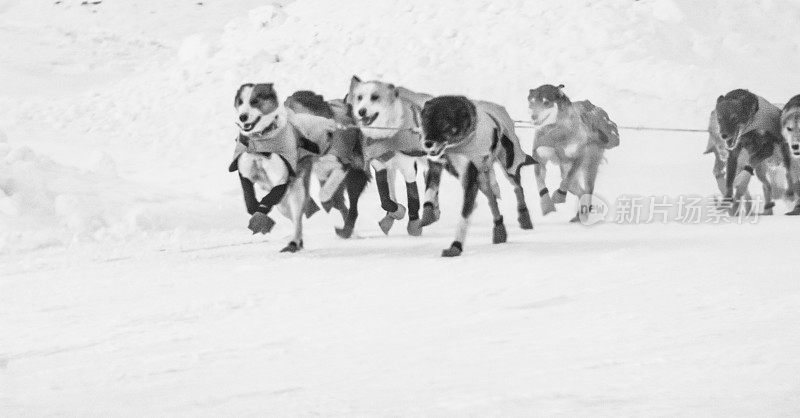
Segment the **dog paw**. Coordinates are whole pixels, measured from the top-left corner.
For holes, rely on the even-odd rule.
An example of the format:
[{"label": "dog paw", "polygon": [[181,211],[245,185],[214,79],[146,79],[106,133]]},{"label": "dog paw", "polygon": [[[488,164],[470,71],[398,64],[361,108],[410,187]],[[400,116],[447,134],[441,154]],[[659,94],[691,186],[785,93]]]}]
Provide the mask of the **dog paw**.
[{"label": "dog paw", "polygon": [[521,229],[525,230],[529,230],[534,229],[534,227],[527,207],[518,209],[518,221]]},{"label": "dog paw", "polygon": [[293,241],[292,241],[279,252],[284,253],[293,253],[297,252],[303,248],[302,240],[299,244]]},{"label": "dog paw", "polygon": [[555,205],[549,195],[546,194],[540,197],[540,205],[543,216],[548,214],[556,211]]},{"label": "dog paw", "polygon": [[495,223],[493,230],[493,244],[505,243],[507,240],[507,232],[504,224],[500,221],[499,223]]},{"label": "dog paw", "polygon": [[569,223],[580,223],[580,212],[578,212],[574,217],[570,219]]},{"label": "dog paw", "polygon": [[354,227],[350,225],[345,225],[344,227],[340,228],[335,228],[335,232],[339,237],[345,239],[349,239],[352,235]]},{"label": "dog paw", "polygon": [[553,193],[552,198],[552,202],[556,204],[560,204],[565,202],[566,200],[567,192],[560,189],[558,189]]},{"label": "dog paw", "polygon": [[440,212],[439,207],[435,207],[431,202],[427,202],[423,205],[423,209],[420,226],[425,227],[434,223],[439,220]]},{"label": "dog paw", "polygon": [[257,212],[252,215],[249,221],[248,227],[252,232],[254,234],[259,234],[257,233],[265,234],[269,233],[274,226],[276,222],[267,215],[266,213]]},{"label": "dog paw", "polygon": [[408,222],[407,229],[408,234],[412,236],[421,236],[422,234],[422,229],[421,222],[420,218],[415,220],[411,220]]},{"label": "dog paw", "polygon": [[441,256],[444,257],[455,257],[460,256],[463,251],[463,247],[461,243],[455,240],[448,249],[443,250]]},{"label": "dog paw", "polygon": [[380,228],[384,234],[388,235],[388,234],[392,227],[395,220],[394,218],[388,215],[387,215],[378,222]]},{"label": "dog paw", "polygon": [[785,215],[792,216],[796,216],[800,215],[800,206],[798,206],[793,209],[793,210],[786,213]]}]

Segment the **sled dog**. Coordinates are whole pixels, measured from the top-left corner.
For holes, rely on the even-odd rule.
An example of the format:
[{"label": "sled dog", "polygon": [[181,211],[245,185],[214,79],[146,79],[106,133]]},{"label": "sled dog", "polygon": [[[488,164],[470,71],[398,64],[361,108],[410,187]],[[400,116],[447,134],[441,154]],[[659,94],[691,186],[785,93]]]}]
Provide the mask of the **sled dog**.
[{"label": "sled dog", "polygon": [[[277,94],[271,83],[261,84],[248,83],[241,86],[236,92],[234,103],[239,131],[229,172],[238,171],[247,211],[251,216],[248,227],[255,233],[269,233],[275,223],[268,215],[274,206],[295,225],[292,239],[280,252],[295,252],[303,248],[302,229],[302,214],[309,216],[318,209],[308,196],[309,176],[314,161],[327,146],[328,136],[337,129],[336,123],[329,119],[307,114],[299,114],[289,110],[278,101]],[[257,200],[255,186],[266,192],[263,198]]]},{"label": "sled dog", "polygon": [[459,174],[464,191],[462,211],[455,238],[451,245],[441,253],[443,257],[459,256],[462,252],[467,232],[469,219],[473,211],[478,189],[487,197],[494,221],[493,243],[505,243],[508,235],[497,202],[499,191],[493,169],[495,163],[500,164],[507,177],[514,187],[518,208],[518,221],[523,229],[533,229],[520,180],[520,170],[525,165],[533,164],[534,160],[523,152],[514,130],[514,123],[504,107],[490,102],[471,100],[463,96],[440,96],[425,102],[422,112],[423,146],[431,158],[442,156],[459,162],[454,165],[462,170]]},{"label": "sled dog", "polygon": [[[431,96],[415,92],[380,81],[364,81],[353,75],[346,99],[353,117],[364,136],[363,149],[365,159],[374,170],[382,209],[386,210],[386,216],[378,223],[383,232],[388,234],[395,220],[401,220],[405,215],[407,209],[396,201],[394,187],[396,171],[405,179],[409,219],[407,231],[410,235],[417,236],[421,234],[423,227],[436,221],[439,215],[438,198],[438,187],[442,169],[441,164],[427,162],[420,138],[420,112],[423,105]],[[422,218],[419,217],[420,201],[416,177],[419,166],[428,166],[425,176],[426,190]]]},{"label": "sled dog", "polygon": [[[593,195],[599,164],[603,161],[604,152],[619,145],[619,136],[616,124],[610,119],[604,110],[588,101],[572,102],[563,92],[564,85],[557,86],[546,84],[529,91],[528,102],[532,121],[537,127],[533,147],[533,156],[541,163],[534,166],[534,171],[539,191],[541,208],[544,215],[555,211],[555,204],[564,203],[569,191],[580,199],[584,194]],[[551,196],[546,184],[546,162],[551,162],[560,168],[562,180],[558,188]],[[578,221],[581,211],[571,220]]]},{"label": "sled dog", "polygon": [[[788,168],[791,164],[788,143],[783,140],[781,133],[781,110],[762,97],[743,89],[737,89],[718,97],[715,109],[720,135],[728,152],[725,171],[725,189],[724,196],[727,202],[732,202],[730,210],[734,214],[739,208],[739,203],[745,195],[750,179],[754,173],[762,183],[765,202],[763,215],[772,215],[775,199],[794,192]],[[742,169],[737,171],[741,155],[745,163]]]}]

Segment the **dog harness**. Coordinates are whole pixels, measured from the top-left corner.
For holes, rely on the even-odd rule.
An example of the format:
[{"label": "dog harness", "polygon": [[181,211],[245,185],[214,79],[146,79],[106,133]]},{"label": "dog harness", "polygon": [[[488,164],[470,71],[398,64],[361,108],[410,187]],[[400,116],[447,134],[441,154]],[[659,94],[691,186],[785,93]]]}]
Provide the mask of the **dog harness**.
[{"label": "dog harness", "polygon": [[515,133],[513,120],[502,106],[490,102],[478,101],[473,101],[476,107],[477,122],[475,126],[475,130],[462,141],[447,148],[444,152],[463,155],[476,165],[480,171],[488,171],[495,161],[499,162],[508,174],[516,176],[522,166],[535,163],[533,159],[522,151],[519,139]]},{"label": "dog harness", "polygon": [[402,96],[400,98],[405,104],[404,108],[411,111],[411,119],[413,123],[413,128],[405,127],[401,128],[396,134],[388,138],[375,139],[364,137],[364,156],[367,161],[375,159],[382,161],[386,161],[391,158],[397,152],[416,157],[424,156],[426,154],[422,146],[420,130],[421,124],[421,107],[409,99]]},{"label": "dog harness", "polygon": [[777,107],[762,97],[758,96],[759,107],[756,113],[741,130],[739,134],[740,137],[748,133],[755,131],[763,133],[769,133],[778,138],[782,138],[781,129],[781,110]]},{"label": "dog harness", "polygon": [[318,155],[328,148],[328,131],[314,126],[318,119],[328,121],[328,119],[306,114],[297,114],[287,109],[287,124],[279,130],[262,135],[257,133],[247,136],[240,133],[236,140],[236,145],[229,169],[230,173],[238,169],[238,158],[244,153],[266,154],[275,153],[281,156],[287,163],[292,174],[297,172],[298,162],[305,157]]}]

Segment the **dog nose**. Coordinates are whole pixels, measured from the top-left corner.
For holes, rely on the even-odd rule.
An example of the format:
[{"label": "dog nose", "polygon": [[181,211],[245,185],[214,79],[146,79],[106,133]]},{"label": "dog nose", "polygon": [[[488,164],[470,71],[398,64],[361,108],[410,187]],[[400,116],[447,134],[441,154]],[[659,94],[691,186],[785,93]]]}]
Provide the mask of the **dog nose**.
[{"label": "dog nose", "polygon": [[800,144],[794,144],[791,146],[792,150],[799,150],[800,148]]},{"label": "dog nose", "polygon": [[729,136],[730,135],[725,134],[721,134],[722,139],[727,140]]},{"label": "dog nose", "polygon": [[248,115],[244,113],[239,115],[239,120],[244,123],[245,122],[248,120]]},{"label": "dog nose", "polygon": [[363,117],[366,116],[366,109],[364,108],[360,108],[358,112],[359,116]]},{"label": "dog nose", "polygon": [[431,141],[425,141],[424,143],[424,147],[427,148],[432,148],[434,145],[435,144]]}]

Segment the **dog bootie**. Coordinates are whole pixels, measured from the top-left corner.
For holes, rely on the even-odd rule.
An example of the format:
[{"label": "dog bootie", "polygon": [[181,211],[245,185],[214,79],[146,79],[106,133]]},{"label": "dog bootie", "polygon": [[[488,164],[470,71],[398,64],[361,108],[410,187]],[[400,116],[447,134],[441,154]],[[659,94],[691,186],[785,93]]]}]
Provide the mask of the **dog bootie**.
[{"label": "dog bootie", "polygon": [[577,212],[575,216],[572,218],[571,218],[569,222],[572,223],[580,223],[580,212]]},{"label": "dog bootie", "polygon": [[557,189],[553,194],[552,197],[552,201],[556,204],[564,203],[566,201],[567,191],[565,191],[561,189]]},{"label": "dog bootie", "polygon": [[507,240],[507,232],[505,226],[503,222],[503,217],[494,222],[493,235],[493,244],[505,243]]},{"label": "dog bootie", "polygon": [[269,233],[274,226],[276,222],[266,214],[261,212],[255,212],[251,217],[249,222],[248,227],[252,232],[254,234],[260,233],[265,234]]},{"label": "dog bootie", "polygon": [[292,241],[279,252],[283,253],[286,252],[290,253],[294,253],[302,249],[303,248],[303,244],[302,240],[298,243]]},{"label": "dog bootie", "polygon": [[354,229],[354,225],[346,223],[342,228],[335,228],[336,235],[340,237],[340,238],[347,239],[351,237]]},{"label": "dog bootie", "polygon": [[422,229],[421,222],[420,218],[415,220],[409,220],[407,227],[407,231],[409,235],[414,236],[421,236],[422,234]]},{"label": "dog bootie", "polygon": [[388,212],[380,222],[379,220],[379,226],[383,233],[388,235],[388,234],[392,227],[395,220],[399,220],[403,218],[405,214],[406,210],[404,206],[397,204],[397,209],[392,212]]},{"label": "dog bootie", "polygon": [[463,247],[461,243],[457,241],[455,241],[451,244],[450,248],[443,250],[441,256],[444,257],[455,257],[460,256],[463,251]]},{"label": "dog bootie", "polygon": [[430,202],[424,202],[423,209],[420,226],[425,227],[438,221],[440,214],[440,209],[434,205]]},{"label": "dog bootie", "polygon": [[306,204],[304,209],[305,215],[306,218],[310,218],[316,213],[320,210],[320,208],[314,200],[309,198]]},{"label": "dog bootie", "polygon": [[518,221],[521,229],[526,230],[530,230],[534,228],[529,212],[527,207],[518,208]]},{"label": "dog bootie", "polygon": [[549,194],[549,191],[546,187],[539,192],[540,198],[540,205],[543,215],[546,215],[552,212],[555,212],[555,206]]},{"label": "dog bootie", "polygon": [[791,216],[795,216],[800,215],[800,205],[798,205],[791,211],[786,213],[786,215]]},{"label": "dog bootie", "polygon": [[773,209],[775,205],[775,202],[767,202],[764,207],[764,208],[763,212],[759,215],[764,216],[769,216],[773,215]]}]

